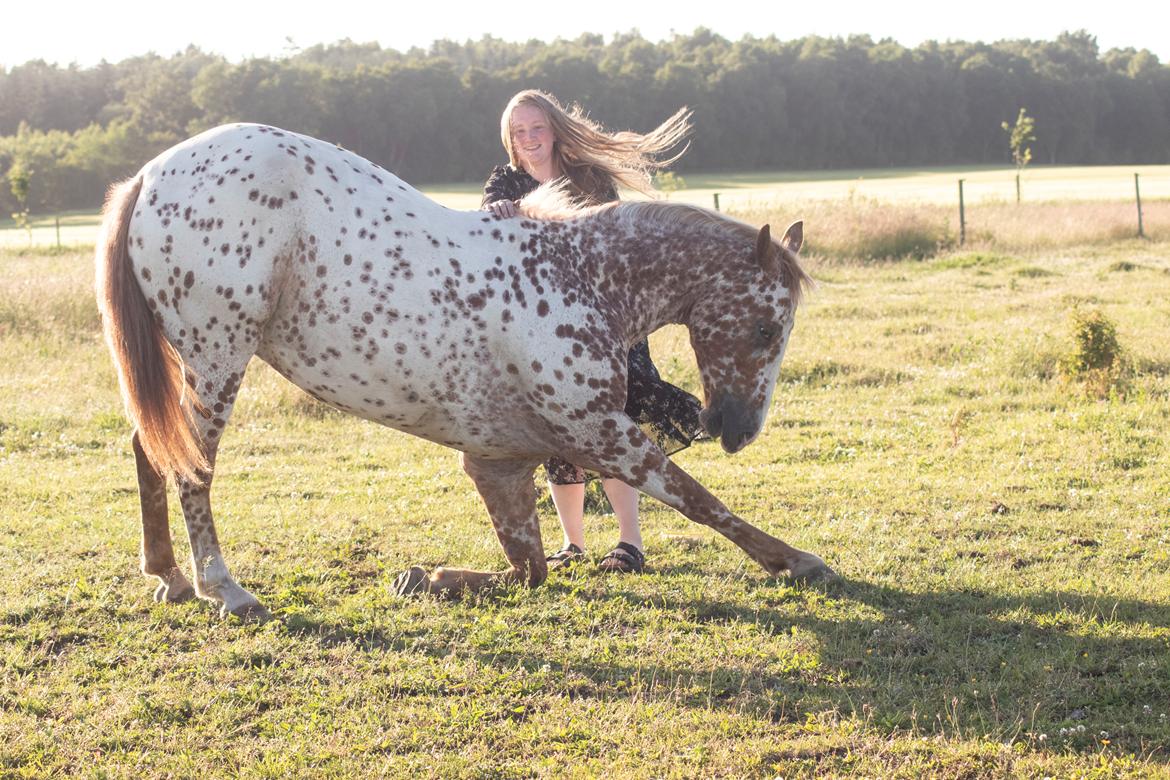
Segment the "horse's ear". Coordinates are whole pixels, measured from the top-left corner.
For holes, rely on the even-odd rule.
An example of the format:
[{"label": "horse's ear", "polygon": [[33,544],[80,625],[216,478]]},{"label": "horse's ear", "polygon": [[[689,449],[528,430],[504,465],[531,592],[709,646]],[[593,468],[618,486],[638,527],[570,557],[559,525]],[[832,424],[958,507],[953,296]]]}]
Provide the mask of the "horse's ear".
[{"label": "horse's ear", "polygon": [[797,221],[788,227],[781,241],[781,245],[786,249],[794,253],[799,253],[803,243],[803,221]]},{"label": "horse's ear", "polygon": [[763,269],[765,273],[772,273],[778,270],[778,265],[776,261],[776,251],[770,235],[770,226],[766,224],[760,229],[757,239],[754,258],[757,264]]}]

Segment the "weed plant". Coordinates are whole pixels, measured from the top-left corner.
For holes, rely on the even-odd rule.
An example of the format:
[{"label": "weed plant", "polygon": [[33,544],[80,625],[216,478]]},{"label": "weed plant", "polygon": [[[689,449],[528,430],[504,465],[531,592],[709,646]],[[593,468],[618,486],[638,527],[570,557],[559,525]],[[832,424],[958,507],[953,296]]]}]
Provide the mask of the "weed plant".
[{"label": "weed plant", "polygon": [[1124,391],[1129,372],[1128,365],[1118,339],[1115,325],[1098,308],[1084,309],[1073,309],[1071,317],[1071,334],[1073,345],[1061,362],[1062,372],[1069,381],[1081,383],[1091,396],[1101,399]]}]

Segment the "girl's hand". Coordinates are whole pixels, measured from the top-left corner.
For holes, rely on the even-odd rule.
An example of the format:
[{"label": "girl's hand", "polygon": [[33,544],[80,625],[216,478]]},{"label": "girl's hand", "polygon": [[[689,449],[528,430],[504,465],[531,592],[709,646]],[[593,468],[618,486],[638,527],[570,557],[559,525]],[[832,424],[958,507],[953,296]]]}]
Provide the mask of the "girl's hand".
[{"label": "girl's hand", "polygon": [[518,202],[510,200],[502,200],[488,204],[485,208],[491,212],[494,216],[501,218],[510,218],[519,215]]}]

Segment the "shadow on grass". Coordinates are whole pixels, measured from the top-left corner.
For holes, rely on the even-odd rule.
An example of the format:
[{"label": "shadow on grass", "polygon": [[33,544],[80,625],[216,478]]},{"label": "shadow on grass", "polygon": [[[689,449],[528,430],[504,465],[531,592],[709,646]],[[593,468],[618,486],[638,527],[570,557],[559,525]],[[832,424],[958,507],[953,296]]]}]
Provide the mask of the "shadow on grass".
[{"label": "shadow on grass", "polygon": [[[755,707],[798,721],[810,713],[830,712],[855,715],[884,728],[1004,739],[1023,732],[1057,736],[1061,728],[1084,730],[1062,743],[1050,742],[1052,749],[1099,751],[1107,744],[1167,764],[1170,758],[1152,735],[1166,727],[1158,718],[1170,697],[1170,680],[1164,667],[1170,644],[1170,615],[1161,603],[1087,596],[1058,590],[1003,596],[971,588],[920,593],[857,580],[839,580],[816,586],[817,591],[844,604],[863,605],[871,617],[850,619],[822,618],[804,606],[800,590],[790,591],[799,608],[785,611],[773,593],[760,594],[769,606],[757,608],[713,600],[654,598],[656,609],[677,610],[697,623],[756,623],[766,634],[807,634],[817,639],[817,670],[751,677],[725,671],[718,675],[720,683],[703,694],[717,701],[755,691]],[[642,605],[642,598],[628,592],[604,596]],[[598,667],[586,673],[611,676],[616,670]]]},{"label": "shadow on grass", "polygon": [[[838,605],[831,610],[806,607],[808,592],[762,583],[747,595],[762,607],[667,594],[653,598],[655,610],[684,624],[752,624],[763,636],[798,638],[805,648],[805,660],[790,664],[780,657],[749,667],[718,663],[713,671],[708,658],[696,667],[654,665],[654,683],[647,683],[647,663],[633,654],[573,661],[576,681],[563,690],[566,695],[604,700],[628,698],[634,686],[640,698],[701,708],[724,707],[772,721],[797,723],[819,716],[858,718],[880,731],[995,740],[1032,739],[1042,731],[1054,738],[1046,744],[1052,749],[1088,753],[1103,750],[1101,731],[1110,732],[1109,747],[1167,764],[1170,757],[1157,748],[1157,717],[1170,697],[1170,683],[1163,668],[1170,643],[1170,616],[1160,604],[1136,600],[1090,599],[1083,594],[1058,590],[1002,596],[970,588],[919,593],[863,581],[837,580],[814,589]],[[494,668],[561,669],[566,662],[563,656],[506,640],[486,652],[437,635],[420,621],[419,635],[361,630],[298,614],[285,621],[290,633],[305,641],[440,658],[463,652]],[[641,608],[645,597],[626,590],[576,592],[572,597],[599,606],[616,599]],[[1078,736],[1057,742],[1058,729],[1084,727]],[[844,612],[862,612],[866,618],[838,618]],[[1142,705],[1149,703],[1154,711],[1142,721]]]},{"label": "shadow on grass", "polygon": [[[789,588],[776,581],[743,581],[744,594],[735,601],[679,594],[671,579],[705,575],[702,564],[656,565],[652,576],[664,580],[652,603],[659,618],[685,632],[694,626],[752,625],[778,656],[728,664],[708,656],[654,665],[655,683],[646,683],[647,659],[638,659],[634,640],[620,640],[624,651],[583,659],[524,641],[523,630],[486,649],[465,643],[463,634],[421,615],[416,630],[400,622],[393,628],[316,617],[326,605],[313,603],[283,618],[288,633],[300,642],[441,659],[457,653],[497,669],[563,669],[568,663],[577,676],[560,690],[566,695],[602,701],[629,698],[634,687],[642,700],[680,703],[691,708],[723,707],[775,722],[803,722],[810,717],[854,717],[885,733],[913,733],[1006,741],[1047,733],[1049,749],[1089,753],[1103,750],[1101,731],[1109,732],[1109,747],[1167,764],[1170,756],[1157,748],[1158,717],[1170,699],[1166,662],[1170,645],[1170,614],[1160,602],[1090,596],[1057,588],[1009,595],[966,587],[918,592],[887,584],[845,579],[806,588]],[[644,589],[587,587],[597,575],[586,573],[580,583],[554,577],[547,587],[561,590],[555,597],[580,601],[587,612],[635,614],[647,603]],[[541,595],[518,589],[484,607],[496,616],[526,624],[552,622],[558,618],[539,615]],[[550,629],[572,643],[573,622]],[[1083,727],[1078,736],[1057,742],[1059,730]],[[632,634],[646,627],[636,622]]]}]

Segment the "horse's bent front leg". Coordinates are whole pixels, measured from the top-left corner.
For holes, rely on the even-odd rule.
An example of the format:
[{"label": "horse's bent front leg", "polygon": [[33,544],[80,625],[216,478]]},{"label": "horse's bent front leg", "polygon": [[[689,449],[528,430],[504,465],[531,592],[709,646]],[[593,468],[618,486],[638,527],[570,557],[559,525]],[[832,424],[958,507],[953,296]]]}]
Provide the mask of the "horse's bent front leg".
[{"label": "horse's bent front leg", "polygon": [[692,520],[714,529],[735,543],[772,575],[787,573],[792,579],[811,580],[835,577],[834,573],[818,556],[795,548],[755,527],[737,516],[697,481],[668,459],[628,417],[623,416],[597,428],[602,434],[596,438],[597,450],[571,454],[572,461],[618,478],[670,506]]},{"label": "horse's bent front leg", "polygon": [[155,600],[161,602],[183,602],[195,597],[195,591],[187,577],[180,570],[175,559],[168,519],[166,485],[164,478],[153,468],[142,449],[137,430],[132,436],[132,445],[135,456],[142,518],[141,570],[145,575],[156,577],[160,582],[154,593]]},{"label": "horse's bent front leg", "polygon": [[415,567],[399,576],[394,587],[402,595],[420,592],[427,592],[442,595],[459,595],[467,591],[474,592],[502,584],[521,583],[534,588],[547,578],[547,569],[535,507],[535,491],[533,480],[534,463],[525,461],[499,461],[487,460],[464,454],[463,459],[464,468],[474,482],[488,510],[495,530],[510,566],[506,571],[486,572],[442,567],[435,570],[429,577],[421,567]]}]

